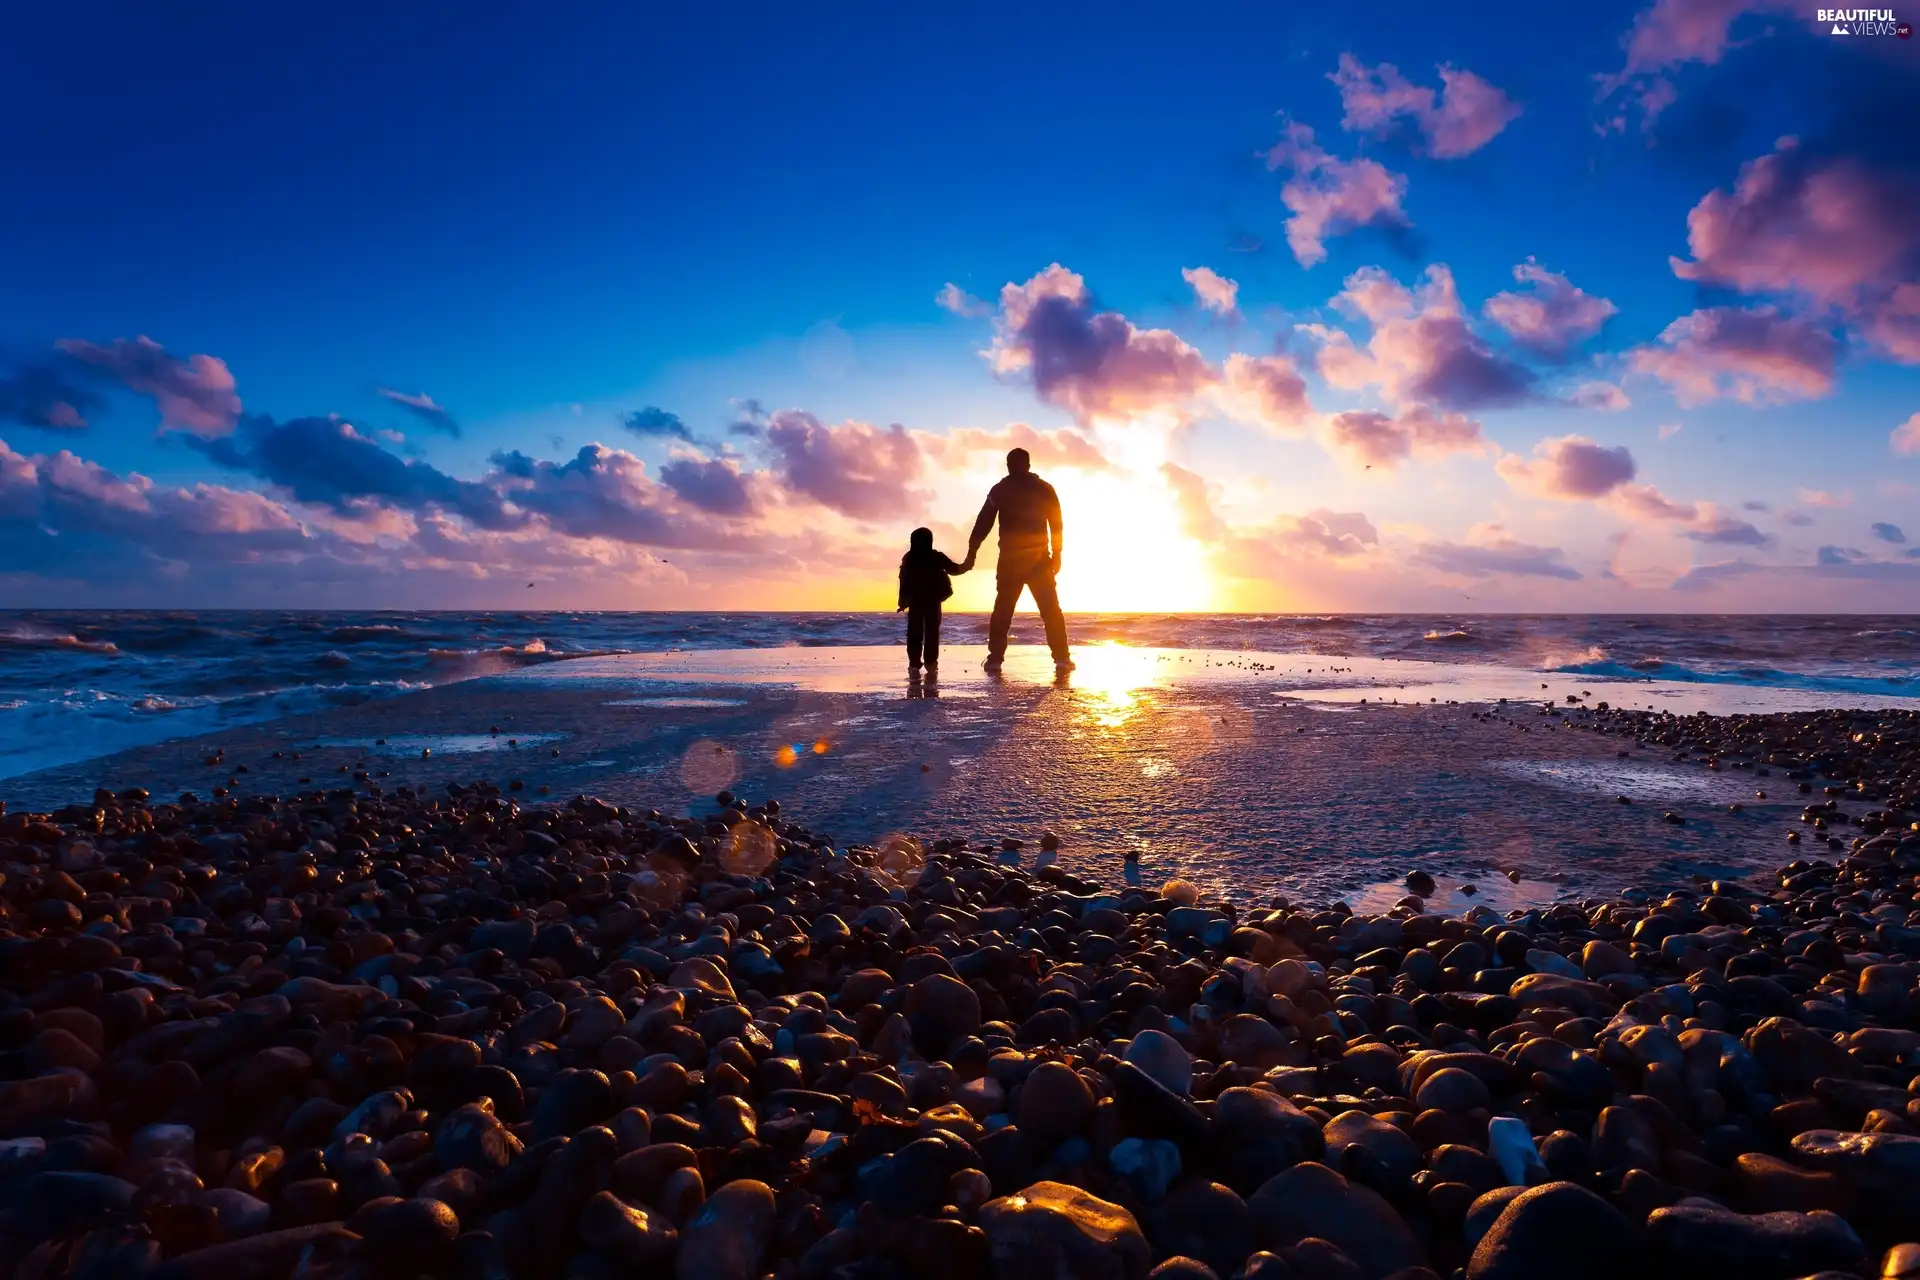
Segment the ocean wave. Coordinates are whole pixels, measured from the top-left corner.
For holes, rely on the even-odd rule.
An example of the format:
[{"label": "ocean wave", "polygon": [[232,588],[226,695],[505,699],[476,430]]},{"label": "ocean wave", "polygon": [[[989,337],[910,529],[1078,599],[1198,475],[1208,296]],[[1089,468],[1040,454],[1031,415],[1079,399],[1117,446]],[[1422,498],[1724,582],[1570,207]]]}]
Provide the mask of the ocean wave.
[{"label": "ocean wave", "polygon": [[1920,636],[1920,632],[1902,628],[1892,628],[1888,629],[1868,629],[1851,633],[1853,638],[1860,638],[1884,636],[1909,637]]},{"label": "ocean wave", "polygon": [[327,640],[343,643],[354,643],[408,636],[406,628],[391,624],[357,624],[337,627],[327,633]]},{"label": "ocean wave", "polygon": [[1550,652],[1537,663],[1542,669],[1552,671],[1574,671],[1586,664],[1604,663],[1611,660],[1611,655],[1602,645],[1592,644],[1583,649],[1571,651]]},{"label": "ocean wave", "polygon": [[1433,642],[1458,643],[1475,641],[1478,637],[1466,630],[1456,628],[1448,631],[1430,630],[1423,636],[1424,641]]},{"label": "ocean wave", "polygon": [[78,651],[101,654],[119,654],[120,648],[112,642],[84,640],[70,633],[59,633],[34,629],[0,629],[0,645],[19,648]]},{"label": "ocean wave", "polygon": [[1669,682],[1715,684],[1845,693],[1869,693],[1911,697],[1914,690],[1914,676],[1825,675],[1752,665],[1722,670],[1701,670],[1650,658],[1632,662],[1604,661],[1570,664],[1552,669],[1561,673],[1631,680],[1657,679]]},{"label": "ocean wave", "polygon": [[634,651],[623,648],[556,649],[549,646],[541,639],[535,638],[520,646],[506,645],[490,648],[458,649],[432,647],[425,652],[432,662],[447,664],[470,664],[492,660],[511,665],[527,665],[584,658],[613,656]]}]

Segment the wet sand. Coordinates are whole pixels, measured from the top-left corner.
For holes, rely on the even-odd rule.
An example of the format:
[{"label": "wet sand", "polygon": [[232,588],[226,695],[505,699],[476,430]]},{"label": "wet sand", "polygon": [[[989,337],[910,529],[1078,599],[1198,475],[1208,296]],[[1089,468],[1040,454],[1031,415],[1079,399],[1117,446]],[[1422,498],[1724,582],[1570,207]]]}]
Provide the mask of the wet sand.
[{"label": "wet sand", "polygon": [[895,648],[708,651],[582,660],[142,749],[0,783],[16,809],[53,808],[104,788],[247,795],[366,784],[438,792],[450,782],[492,781],[522,803],[589,793],[631,806],[689,813],[722,789],[799,808],[839,842],[873,841],[903,827],[918,836],[1024,840],[1029,864],[1042,831],[1060,836],[1059,865],[1116,882],[1189,878],[1211,893],[1253,902],[1276,894],[1384,911],[1416,868],[1436,878],[1435,909],[1502,911],[1646,886],[1745,875],[1777,865],[1800,804],[1785,784],[1759,799],[1760,781],[1573,728],[1577,718],[1546,716],[1538,700],[1591,693],[1581,704],[1656,705],[1679,712],[1821,704],[1819,695],[1557,677],[1546,690],[1525,672],[1422,663],[1150,649],[1082,649],[1079,670],[1057,682],[1042,649],[1016,649],[1001,680],[982,676],[978,648],[950,647],[940,683],[909,682]]}]

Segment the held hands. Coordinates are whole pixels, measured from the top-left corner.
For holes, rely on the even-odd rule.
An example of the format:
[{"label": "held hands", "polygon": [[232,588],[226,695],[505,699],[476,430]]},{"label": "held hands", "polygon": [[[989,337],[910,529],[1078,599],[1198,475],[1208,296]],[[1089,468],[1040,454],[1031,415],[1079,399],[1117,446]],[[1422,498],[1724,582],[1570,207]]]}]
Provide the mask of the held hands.
[{"label": "held hands", "polygon": [[971,571],[975,567],[975,563],[977,554],[977,548],[970,548],[968,553],[964,560],[960,566],[959,572],[963,573]]}]

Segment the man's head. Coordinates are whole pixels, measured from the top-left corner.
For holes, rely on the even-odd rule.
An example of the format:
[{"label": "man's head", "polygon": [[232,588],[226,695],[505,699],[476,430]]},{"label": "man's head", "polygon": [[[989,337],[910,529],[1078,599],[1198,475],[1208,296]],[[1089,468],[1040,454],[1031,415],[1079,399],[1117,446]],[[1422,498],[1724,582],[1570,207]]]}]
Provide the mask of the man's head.
[{"label": "man's head", "polygon": [[1029,452],[1023,448],[1013,448],[1006,456],[1006,467],[1009,475],[1020,475],[1027,474],[1031,468],[1031,461]]}]

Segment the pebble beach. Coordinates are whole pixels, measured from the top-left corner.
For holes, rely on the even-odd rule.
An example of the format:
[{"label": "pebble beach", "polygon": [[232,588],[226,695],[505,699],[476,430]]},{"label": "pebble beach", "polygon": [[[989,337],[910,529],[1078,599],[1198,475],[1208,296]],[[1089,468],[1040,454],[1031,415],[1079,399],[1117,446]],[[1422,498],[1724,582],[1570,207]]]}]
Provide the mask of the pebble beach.
[{"label": "pebble beach", "polygon": [[[1429,911],[1432,878],[1415,868],[1390,907],[1218,892],[1182,878],[1131,883],[1052,860],[1058,832],[934,830],[901,813],[888,840],[835,844],[774,797],[720,792],[685,814],[592,798],[515,795],[493,782],[168,796],[130,786],[0,816],[0,1272],[21,1277],[807,1277],[1319,1277],[1920,1276],[1920,829],[1920,716],[1890,710],[1712,717],[1579,708],[1547,713],[1621,749],[1672,751],[1705,771],[1746,775],[1801,805],[1767,874],[1641,887],[1523,910]],[[1479,724],[1513,712],[1463,708]]]}]

